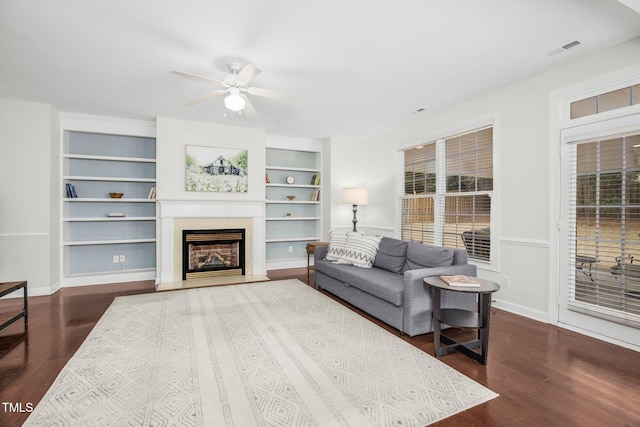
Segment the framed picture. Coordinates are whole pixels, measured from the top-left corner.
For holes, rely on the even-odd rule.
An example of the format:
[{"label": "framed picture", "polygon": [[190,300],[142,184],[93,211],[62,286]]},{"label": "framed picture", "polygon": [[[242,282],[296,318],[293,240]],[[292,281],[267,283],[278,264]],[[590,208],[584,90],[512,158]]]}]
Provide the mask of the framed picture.
[{"label": "framed picture", "polygon": [[199,192],[248,192],[248,166],[247,159],[249,150],[220,148],[201,146],[186,145],[186,181],[185,190]]}]

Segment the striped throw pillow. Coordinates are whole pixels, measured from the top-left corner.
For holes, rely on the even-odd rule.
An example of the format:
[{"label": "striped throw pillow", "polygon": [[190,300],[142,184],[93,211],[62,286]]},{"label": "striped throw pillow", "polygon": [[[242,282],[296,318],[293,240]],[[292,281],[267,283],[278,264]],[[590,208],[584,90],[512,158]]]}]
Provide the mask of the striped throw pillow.
[{"label": "striped throw pillow", "polygon": [[347,242],[347,236],[352,235],[363,235],[363,233],[350,231],[351,232],[342,232],[333,230],[330,231],[329,246],[325,259],[331,261],[338,261],[342,255],[345,249]]},{"label": "striped throw pillow", "polygon": [[339,264],[350,264],[362,268],[371,268],[375,259],[382,236],[348,235],[345,249],[337,262]]}]

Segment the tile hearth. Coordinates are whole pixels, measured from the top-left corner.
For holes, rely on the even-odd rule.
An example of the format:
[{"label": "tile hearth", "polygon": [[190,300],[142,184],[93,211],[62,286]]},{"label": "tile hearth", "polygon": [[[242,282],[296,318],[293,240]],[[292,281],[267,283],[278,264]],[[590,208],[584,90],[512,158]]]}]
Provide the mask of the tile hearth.
[{"label": "tile hearth", "polygon": [[227,276],[211,277],[199,279],[161,283],[156,288],[157,292],[169,291],[193,288],[228,285],[257,282],[263,282],[271,280],[265,275],[241,275],[237,276]]}]

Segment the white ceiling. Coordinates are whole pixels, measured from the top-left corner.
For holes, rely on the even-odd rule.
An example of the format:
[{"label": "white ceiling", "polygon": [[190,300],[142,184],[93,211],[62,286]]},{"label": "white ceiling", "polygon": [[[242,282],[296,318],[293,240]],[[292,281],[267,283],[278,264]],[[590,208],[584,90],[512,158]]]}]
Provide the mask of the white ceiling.
[{"label": "white ceiling", "polygon": [[[421,107],[431,111],[482,94],[640,35],[640,15],[628,7],[638,8],[638,0],[326,0],[322,1],[288,0],[120,0],[98,1],[76,0],[0,0],[0,97],[48,103],[62,111],[141,119],[169,117],[262,128],[273,134],[309,137],[340,135],[364,136],[376,134],[417,117],[409,113]],[[218,88],[207,83],[170,74],[170,70],[177,69],[221,79],[230,60],[256,64],[263,71],[251,85],[284,92],[295,97],[293,103],[251,97],[258,116],[250,119],[226,111],[221,97],[188,107],[185,102]],[[581,45],[549,58],[547,53],[577,39]]]}]

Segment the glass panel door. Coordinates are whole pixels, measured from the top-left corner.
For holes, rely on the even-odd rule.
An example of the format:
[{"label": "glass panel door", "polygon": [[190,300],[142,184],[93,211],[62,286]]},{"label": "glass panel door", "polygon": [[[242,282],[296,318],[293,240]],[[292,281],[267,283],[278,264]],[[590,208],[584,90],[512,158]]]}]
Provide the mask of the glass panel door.
[{"label": "glass panel door", "polygon": [[640,338],[640,235],[640,116],[635,126],[629,127],[626,119],[624,129],[616,127],[618,120],[585,126],[580,137],[568,137],[581,133],[575,129],[563,134],[562,151],[562,189],[563,195],[561,229],[560,297],[559,322],[618,340],[638,343]]}]

